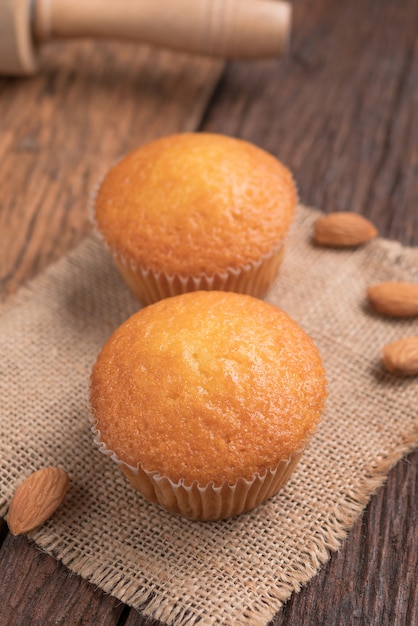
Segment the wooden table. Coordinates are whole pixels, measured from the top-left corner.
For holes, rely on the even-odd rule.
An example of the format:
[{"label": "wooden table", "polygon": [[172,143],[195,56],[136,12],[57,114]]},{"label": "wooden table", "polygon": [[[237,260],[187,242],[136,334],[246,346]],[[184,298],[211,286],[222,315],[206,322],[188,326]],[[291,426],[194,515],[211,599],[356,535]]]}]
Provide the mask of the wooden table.
[{"label": "wooden table", "polygon": [[[0,262],[1,292],[3,300],[80,241],[90,228],[86,209],[92,188],[114,158],[146,140],[178,130],[201,130],[224,133],[250,140],[280,157],[295,173],[302,201],[327,211],[352,210],[369,216],[383,235],[411,245],[418,245],[418,4],[416,0],[295,0],[292,52],[285,60],[223,63],[194,59],[133,45],[77,43],[51,47],[44,55],[44,73],[31,79],[0,78]],[[385,487],[377,492],[338,553],[334,553],[316,577],[275,616],[272,625],[418,625],[417,451],[392,469]],[[41,552],[24,537],[12,537],[0,521],[0,624],[27,625],[71,624],[136,626],[156,624],[69,572],[63,565]]]}]

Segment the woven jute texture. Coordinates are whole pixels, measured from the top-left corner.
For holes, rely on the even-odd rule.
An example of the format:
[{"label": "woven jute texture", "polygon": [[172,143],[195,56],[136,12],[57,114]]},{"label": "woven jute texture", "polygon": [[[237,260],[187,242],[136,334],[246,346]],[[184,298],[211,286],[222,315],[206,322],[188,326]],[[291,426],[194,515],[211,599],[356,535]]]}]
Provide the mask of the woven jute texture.
[{"label": "woven jute texture", "polygon": [[93,445],[87,403],[89,373],[99,349],[114,329],[139,307],[126,290],[101,242],[89,238],[0,309],[1,329],[0,512],[5,516],[7,504],[16,486],[32,471],[49,464],[62,466],[71,476],[71,486],[62,507],[31,536],[40,547],[63,561],[69,568],[126,603],[171,625],[266,624],[289,596],[310,579],[340,543],[376,488],[383,482],[390,468],[418,442],[417,396],[418,378],[401,379],[385,372],[380,363],[381,348],[388,342],[418,333],[418,321],[395,321],[371,313],[364,296],[368,284],[385,280],[407,280],[418,282],[418,251],[380,238],[357,250],[332,250],[315,247],[311,241],[312,224],[318,214],[315,210],[299,207],[281,274],[265,299],[287,311],[314,339],[323,357],[329,384],[328,406],[320,427],[286,488],[257,509],[232,520],[214,523],[190,522],[171,515],[146,501],[132,490],[118,468]]}]

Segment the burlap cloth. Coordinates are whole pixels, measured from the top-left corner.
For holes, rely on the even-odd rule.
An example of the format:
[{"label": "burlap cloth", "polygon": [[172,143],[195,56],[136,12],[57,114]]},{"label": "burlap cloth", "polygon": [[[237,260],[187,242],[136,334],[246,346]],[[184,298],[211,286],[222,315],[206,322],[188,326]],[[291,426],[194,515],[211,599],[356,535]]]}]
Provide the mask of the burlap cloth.
[{"label": "burlap cloth", "polygon": [[0,512],[4,515],[15,486],[30,472],[50,463],[64,467],[71,476],[71,487],[61,509],[31,536],[37,544],[76,572],[129,605],[142,608],[144,613],[171,624],[266,624],[292,592],[308,581],[341,541],[391,467],[418,442],[417,398],[418,378],[400,379],[384,372],[379,361],[382,346],[388,342],[418,332],[418,321],[387,320],[370,312],[364,300],[367,284],[390,279],[418,280],[418,251],[380,238],[355,251],[335,251],[314,247],[309,239],[316,211],[300,207],[281,273],[266,299],[287,311],[313,337],[323,357],[330,386],[326,417],[286,489],[257,509],[238,518],[216,523],[195,523],[172,516],[133,492],[116,466],[93,446],[87,407],[87,393],[90,369],[100,348],[115,327],[139,307],[122,284],[105,250],[96,239],[88,239],[1,308],[1,359]]}]

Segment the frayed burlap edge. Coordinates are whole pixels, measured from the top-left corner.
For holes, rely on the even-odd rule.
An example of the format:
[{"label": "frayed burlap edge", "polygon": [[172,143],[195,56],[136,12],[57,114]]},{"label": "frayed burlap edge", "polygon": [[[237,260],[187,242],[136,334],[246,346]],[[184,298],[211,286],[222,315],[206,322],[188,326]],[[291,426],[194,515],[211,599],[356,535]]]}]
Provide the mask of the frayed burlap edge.
[{"label": "frayed burlap edge", "polygon": [[[326,563],[333,552],[338,551],[356,520],[360,517],[371,498],[386,481],[390,470],[404,457],[418,446],[418,419],[411,432],[403,436],[396,449],[388,456],[370,467],[368,474],[359,488],[346,496],[336,507],[333,516],[328,519],[329,526],[325,534],[318,540],[313,542],[315,550],[307,554],[305,563],[294,568],[289,574],[293,579],[292,583],[283,584],[279,590],[271,589],[271,597],[275,602],[277,611],[289,599],[293,592],[297,592],[315,576],[322,565]],[[90,582],[94,576],[94,584],[110,595],[116,596],[121,601],[131,606],[139,607],[144,616],[180,626],[191,626],[200,621],[185,608],[174,609],[170,602],[163,602],[159,597],[149,593],[146,589],[138,588],[136,584],[129,586],[120,574],[115,574],[114,570],[104,565],[98,570],[97,565],[89,556],[74,555],[72,545],[63,550],[60,539],[49,534],[42,538],[43,547],[39,549],[58,558],[73,572]],[[272,618],[272,612],[260,606],[259,612],[251,614],[247,612],[241,620],[235,616],[233,623],[239,626],[265,626]],[[7,511],[7,503],[3,503],[1,516]]]}]

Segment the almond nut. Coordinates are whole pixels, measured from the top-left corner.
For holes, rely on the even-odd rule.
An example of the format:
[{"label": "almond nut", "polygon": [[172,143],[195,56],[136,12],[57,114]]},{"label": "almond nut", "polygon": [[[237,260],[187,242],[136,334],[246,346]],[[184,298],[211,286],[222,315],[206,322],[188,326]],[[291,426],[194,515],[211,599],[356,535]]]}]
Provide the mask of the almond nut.
[{"label": "almond nut", "polygon": [[373,224],[366,218],[358,214],[350,212],[334,212],[318,219],[314,226],[314,241],[319,244],[332,247],[351,247],[358,246],[367,242],[374,238],[377,234],[377,230]]},{"label": "almond nut", "polygon": [[405,338],[386,345],[383,350],[383,363],[385,367],[389,372],[404,375],[406,376],[418,374],[418,336],[412,336],[414,337]]},{"label": "almond nut", "polygon": [[383,282],[378,284],[370,286],[367,291],[367,296],[370,303],[377,312],[394,317],[410,317],[418,315],[418,284],[406,282]]},{"label": "almond nut", "polygon": [[10,503],[7,520],[10,531],[14,536],[31,531],[40,525],[52,515],[64,499],[69,485],[69,477],[65,471],[56,467],[45,467],[31,474],[16,490]]}]

